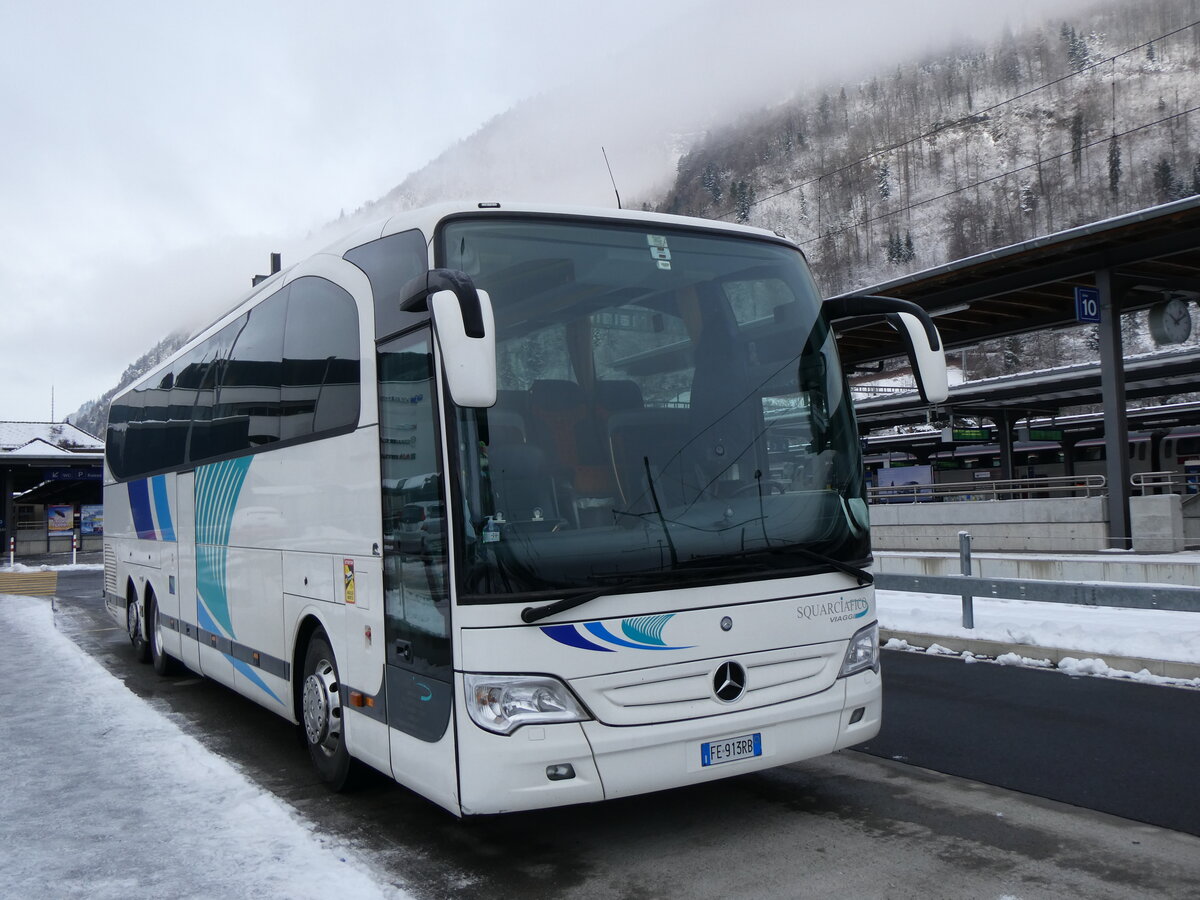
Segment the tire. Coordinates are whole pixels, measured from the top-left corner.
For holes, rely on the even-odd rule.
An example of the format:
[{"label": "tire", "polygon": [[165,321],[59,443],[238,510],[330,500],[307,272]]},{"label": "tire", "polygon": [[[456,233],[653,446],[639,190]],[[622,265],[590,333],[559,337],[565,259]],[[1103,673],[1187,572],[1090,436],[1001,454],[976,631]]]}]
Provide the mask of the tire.
[{"label": "tire", "polygon": [[127,607],[126,622],[127,630],[134,652],[135,658],[138,662],[145,663],[150,661],[150,647],[142,632],[141,611],[136,596],[131,594],[127,599]]},{"label": "tire", "polygon": [[301,702],[301,727],[313,764],[321,779],[335,792],[348,790],[356,779],[357,767],[346,749],[344,736],[340,681],[335,658],[326,633],[319,628],[311,637],[305,655]]},{"label": "tire", "polygon": [[161,676],[167,676],[178,673],[178,665],[175,659],[166,653],[163,645],[162,630],[156,598],[151,594],[147,600],[147,629],[150,659],[156,673]]}]

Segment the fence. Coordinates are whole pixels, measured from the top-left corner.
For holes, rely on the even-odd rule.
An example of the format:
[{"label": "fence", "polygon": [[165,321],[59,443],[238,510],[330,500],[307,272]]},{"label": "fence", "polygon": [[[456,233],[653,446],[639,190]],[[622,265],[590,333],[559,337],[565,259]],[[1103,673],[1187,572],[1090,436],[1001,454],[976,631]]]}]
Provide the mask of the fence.
[{"label": "fence", "polygon": [[1055,497],[1097,497],[1106,495],[1106,480],[1104,475],[1058,476],[1017,479],[981,479],[977,481],[872,487],[868,488],[868,503],[899,503],[982,500],[1016,500]]},{"label": "fence", "polygon": [[1200,612],[1200,588],[1128,583],[1081,583],[1019,578],[984,578],[971,575],[971,534],[959,532],[961,575],[933,575],[879,572],[875,576],[875,586],[882,590],[962,596],[963,607],[963,628],[974,628],[973,600],[977,597],[1023,600],[1093,606]]}]

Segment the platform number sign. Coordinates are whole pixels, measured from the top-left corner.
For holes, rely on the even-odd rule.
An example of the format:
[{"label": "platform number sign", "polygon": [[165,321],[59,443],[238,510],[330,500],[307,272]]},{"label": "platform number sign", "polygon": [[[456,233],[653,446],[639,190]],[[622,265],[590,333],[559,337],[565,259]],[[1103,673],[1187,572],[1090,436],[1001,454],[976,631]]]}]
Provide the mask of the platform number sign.
[{"label": "platform number sign", "polygon": [[1077,322],[1086,323],[1101,323],[1100,299],[1098,288],[1075,287],[1074,291]]}]

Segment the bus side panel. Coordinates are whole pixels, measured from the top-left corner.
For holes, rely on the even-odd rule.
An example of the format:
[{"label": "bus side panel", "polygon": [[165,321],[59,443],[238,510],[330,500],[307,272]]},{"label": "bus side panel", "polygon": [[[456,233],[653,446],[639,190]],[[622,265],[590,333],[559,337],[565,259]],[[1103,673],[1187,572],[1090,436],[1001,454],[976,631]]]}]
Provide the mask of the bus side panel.
[{"label": "bus side panel", "polygon": [[178,542],[177,614],[179,618],[179,659],[193,671],[200,672],[199,647],[196,638],[197,614],[196,556],[195,547],[195,472],[186,472],[177,476],[176,483],[177,508],[176,527]]},{"label": "bus side panel", "polygon": [[292,713],[289,687],[290,661],[284,642],[281,555],[280,551],[252,550],[230,547],[226,555],[227,591],[231,643],[230,662],[233,668],[235,686],[240,693],[282,715],[290,717]]},{"label": "bus side panel", "polygon": [[[358,556],[333,558],[335,584],[339,584],[339,598],[344,603],[345,643],[338,654],[340,675],[347,688],[364,694],[364,707],[347,706],[346,727],[347,745],[352,755],[385,773],[392,774],[386,713],[386,691],[384,683],[385,645],[382,608],[382,570],[379,558]],[[365,698],[373,704],[367,707]]]},{"label": "bus side panel", "polygon": [[[116,575],[112,594],[106,596],[106,605],[114,620],[124,629],[126,622],[126,600],[128,588],[132,582],[136,601],[143,604],[149,589],[158,597],[167,596],[169,589],[168,575],[174,572],[175,543],[165,544],[164,537],[174,537],[169,528],[164,535],[153,505],[152,483],[150,479],[139,479],[128,482],[108,485],[104,493],[106,508],[112,510],[112,524],[106,526],[106,542],[113,556]],[[170,514],[164,512],[162,517],[165,522]],[[168,570],[162,570],[165,561]]]},{"label": "bus side panel", "polygon": [[[180,548],[178,528],[180,521],[179,510],[180,477],[172,473],[153,477],[151,481],[151,493],[154,498],[153,506],[159,534],[163,541],[161,559],[162,570],[155,589],[155,595],[161,616],[177,619],[180,612]],[[165,653],[177,659],[181,658],[180,634],[177,628],[162,627],[161,631]]]},{"label": "bus side panel", "polygon": [[113,483],[104,486],[104,502],[106,514],[105,532],[106,564],[113,566],[114,574],[111,579],[107,579],[105,599],[108,610],[113,619],[121,628],[125,628],[126,618],[125,600],[127,586],[131,576],[130,565],[133,548],[135,544],[127,485],[123,483]]}]

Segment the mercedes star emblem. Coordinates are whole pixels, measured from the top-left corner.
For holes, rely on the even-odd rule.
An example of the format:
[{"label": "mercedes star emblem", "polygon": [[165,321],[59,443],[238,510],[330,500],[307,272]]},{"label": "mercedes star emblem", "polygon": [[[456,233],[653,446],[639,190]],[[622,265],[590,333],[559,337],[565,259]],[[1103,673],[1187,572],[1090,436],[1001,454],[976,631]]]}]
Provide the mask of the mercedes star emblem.
[{"label": "mercedes star emblem", "polygon": [[713,677],[714,692],[718,699],[726,703],[731,703],[739,699],[745,690],[746,682],[746,673],[743,667],[736,662],[728,661],[719,666]]}]

